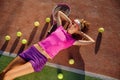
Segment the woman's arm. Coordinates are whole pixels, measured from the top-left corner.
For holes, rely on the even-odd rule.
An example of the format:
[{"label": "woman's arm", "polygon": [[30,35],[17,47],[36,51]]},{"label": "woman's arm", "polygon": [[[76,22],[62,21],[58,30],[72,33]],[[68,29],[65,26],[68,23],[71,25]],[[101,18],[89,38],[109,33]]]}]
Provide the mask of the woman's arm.
[{"label": "woman's arm", "polygon": [[55,20],[57,20],[57,24],[58,26],[62,25],[62,21],[68,22],[70,26],[72,23],[72,22],[69,17],[68,19],[68,15],[67,17],[63,12],[59,11],[58,11],[57,15],[57,19]]},{"label": "woman's arm", "polygon": [[77,32],[84,38],[86,39],[84,40],[79,40],[75,41],[73,45],[87,45],[95,43],[95,42],[91,37],[86,34],[82,32]]}]

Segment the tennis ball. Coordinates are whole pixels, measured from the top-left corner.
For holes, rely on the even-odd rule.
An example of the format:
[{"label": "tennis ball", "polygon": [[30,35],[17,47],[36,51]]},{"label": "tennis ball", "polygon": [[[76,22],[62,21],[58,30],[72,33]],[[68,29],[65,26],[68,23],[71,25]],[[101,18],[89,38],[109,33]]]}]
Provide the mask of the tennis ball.
[{"label": "tennis ball", "polygon": [[21,37],[22,35],[22,34],[19,30],[17,33],[17,37]]},{"label": "tennis ball", "polygon": [[22,39],[22,44],[27,44],[27,40],[26,39]]},{"label": "tennis ball", "polygon": [[8,35],[6,35],[5,38],[5,40],[10,40],[12,38]]},{"label": "tennis ball", "polygon": [[63,75],[64,74],[60,73],[57,75],[58,79],[63,79]]},{"label": "tennis ball", "polygon": [[34,24],[35,27],[37,27],[41,24],[37,21],[35,21]]},{"label": "tennis ball", "polygon": [[69,59],[69,64],[71,64],[71,65],[75,63],[74,59]]},{"label": "tennis ball", "polygon": [[98,29],[98,32],[103,33],[104,31],[104,27],[103,29],[102,27]]},{"label": "tennis ball", "polygon": [[49,23],[50,22],[50,18],[46,18],[46,22]]}]

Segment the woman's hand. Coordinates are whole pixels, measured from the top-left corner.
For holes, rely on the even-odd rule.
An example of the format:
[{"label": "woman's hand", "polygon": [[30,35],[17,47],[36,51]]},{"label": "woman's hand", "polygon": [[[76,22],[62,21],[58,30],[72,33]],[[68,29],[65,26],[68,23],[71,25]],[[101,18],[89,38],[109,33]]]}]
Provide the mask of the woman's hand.
[{"label": "woman's hand", "polygon": [[77,31],[76,34],[78,34],[82,36],[85,34],[85,33],[81,31]]},{"label": "woman's hand", "polygon": [[68,22],[71,26],[72,22],[69,17],[62,12],[60,11],[58,11],[57,16],[57,23],[58,25],[62,25],[62,21],[65,21]]}]

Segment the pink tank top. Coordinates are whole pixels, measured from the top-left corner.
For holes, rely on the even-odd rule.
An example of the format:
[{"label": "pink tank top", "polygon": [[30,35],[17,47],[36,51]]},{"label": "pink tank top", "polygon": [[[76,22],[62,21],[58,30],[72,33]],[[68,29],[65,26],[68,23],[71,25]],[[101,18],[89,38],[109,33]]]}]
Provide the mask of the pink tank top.
[{"label": "pink tank top", "polygon": [[73,44],[75,40],[76,39],[73,39],[71,35],[68,33],[67,32],[61,25],[60,27],[58,27],[55,31],[50,34],[52,35],[50,35],[45,39],[37,43],[48,53],[48,55],[52,58],[54,58],[55,54],[56,56],[58,52],[59,54],[59,51],[62,51],[60,50],[65,49],[73,45]]}]

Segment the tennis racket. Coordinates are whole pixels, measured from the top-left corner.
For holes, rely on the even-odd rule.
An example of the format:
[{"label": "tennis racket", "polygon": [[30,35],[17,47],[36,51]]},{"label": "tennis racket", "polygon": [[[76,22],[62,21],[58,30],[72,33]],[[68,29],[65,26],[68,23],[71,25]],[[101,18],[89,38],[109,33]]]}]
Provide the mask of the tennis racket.
[{"label": "tennis racket", "polygon": [[48,31],[48,35],[49,34],[54,31],[55,31],[55,30],[57,27],[56,18],[56,14],[58,11],[62,11],[64,13],[68,16],[70,15],[70,9],[69,5],[68,5],[64,3],[60,3],[58,4],[53,8],[51,18],[52,22],[51,23],[52,26],[51,27]]}]

